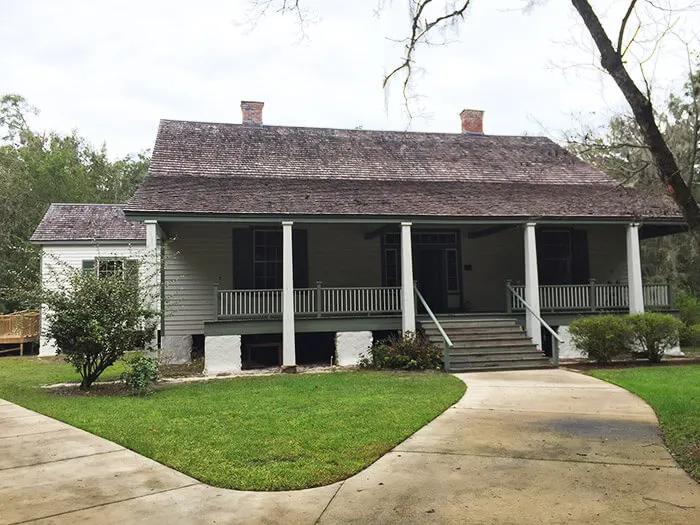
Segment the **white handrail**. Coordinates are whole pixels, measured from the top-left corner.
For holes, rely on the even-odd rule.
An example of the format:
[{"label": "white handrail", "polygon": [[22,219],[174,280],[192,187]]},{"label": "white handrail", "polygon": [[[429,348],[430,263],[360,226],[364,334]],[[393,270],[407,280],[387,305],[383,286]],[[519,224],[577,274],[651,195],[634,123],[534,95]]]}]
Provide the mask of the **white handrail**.
[{"label": "white handrail", "polygon": [[507,285],[508,288],[513,295],[522,302],[522,303],[530,313],[534,315],[537,320],[544,326],[559,343],[563,343],[564,342],[558,335],[540,316],[540,315],[533,311],[532,307],[509,285]]},{"label": "white handrail", "polygon": [[449,337],[445,332],[443,328],[430,308],[415,284],[414,283],[414,288],[417,296],[423,305],[431,319],[435,324],[439,332],[443,338],[445,343],[448,347],[452,347],[453,343]]}]

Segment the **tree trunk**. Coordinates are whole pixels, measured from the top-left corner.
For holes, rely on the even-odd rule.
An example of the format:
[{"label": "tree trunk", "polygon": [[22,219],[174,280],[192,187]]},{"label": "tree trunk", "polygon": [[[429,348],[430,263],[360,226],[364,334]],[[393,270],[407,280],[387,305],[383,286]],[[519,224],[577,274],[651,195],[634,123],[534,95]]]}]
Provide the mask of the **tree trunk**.
[{"label": "tree trunk", "polygon": [[636,86],[625,68],[620,53],[616,51],[592,8],[587,0],[572,0],[572,3],[579,13],[601,54],[601,64],[614,80],[630,105],[636,121],[640,128],[645,143],[648,147],[658,171],[659,178],[669,192],[680,209],[699,248],[700,246],[700,209],[690,190],[682,177],[677,163],[656,123],[651,102]]}]

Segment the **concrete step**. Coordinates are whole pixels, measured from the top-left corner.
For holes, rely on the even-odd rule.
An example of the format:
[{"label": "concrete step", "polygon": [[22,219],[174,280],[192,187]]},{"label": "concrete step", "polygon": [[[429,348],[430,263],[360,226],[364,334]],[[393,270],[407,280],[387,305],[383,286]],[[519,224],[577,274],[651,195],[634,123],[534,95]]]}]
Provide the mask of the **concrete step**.
[{"label": "concrete step", "polygon": [[534,347],[530,339],[525,337],[514,339],[495,339],[487,340],[453,341],[454,345],[453,348],[525,348]]},{"label": "concrete step", "polygon": [[528,347],[510,348],[458,348],[454,347],[450,349],[449,356],[453,357],[466,356],[519,356],[523,355],[528,356],[543,356],[542,352],[536,349],[534,345]]},{"label": "concrete step", "polygon": [[[457,328],[487,328],[498,327],[517,326],[515,319],[476,319],[472,320],[460,319],[452,319],[442,320],[438,318],[438,320],[442,326],[446,330]],[[435,324],[431,321],[425,321],[420,323],[423,328],[435,327]]]},{"label": "concrete step", "polygon": [[[525,332],[518,326],[495,326],[492,328],[447,328],[445,330],[451,339],[465,338],[463,340],[467,340],[486,339],[492,337],[497,337],[500,339],[505,339],[525,336]],[[440,331],[433,326],[423,330],[428,337],[435,336],[440,337]]]},{"label": "concrete step", "polygon": [[497,371],[531,369],[545,369],[556,368],[547,361],[545,362],[491,362],[483,364],[462,364],[450,367],[447,372],[457,373],[464,372]]},{"label": "concrete step", "polygon": [[461,363],[484,363],[499,362],[503,363],[522,362],[549,362],[549,360],[539,352],[534,352],[530,354],[511,354],[473,355],[452,355],[451,353],[449,360],[450,366],[454,366]]},{"label": "concrete step", "polygon": [[[476,342],[503,341],[522,341],[528,344],[532,341],[523,333],[510,333],[506,334],[498,333],[490,335],[484,334],[477,334],[477,335],[457,333],[452,333],[448,334],[453,343],[462,342]],[[435,333],[425,334],[429,340],[433,342],[442,342],[442,335]]]}]

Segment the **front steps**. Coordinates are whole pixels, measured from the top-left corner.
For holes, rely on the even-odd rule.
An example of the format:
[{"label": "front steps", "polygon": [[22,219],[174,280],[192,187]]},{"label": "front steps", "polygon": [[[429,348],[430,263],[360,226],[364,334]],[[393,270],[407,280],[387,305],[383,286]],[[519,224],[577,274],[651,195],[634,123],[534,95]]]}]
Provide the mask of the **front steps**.
[{"label": "front steps", "polygon": [[[552,367],[549,359],[532,344],[531,340],[514,319],[503,317],[486,317],[482,318],[466,317],[446,317],[441,319],[438,315],[438,320],[453,343],[446,360],[446,370],[450,372],[545,368]],[[440,348],[444,348],[444,340],[432,320],[424,320],[419,323],[429,341]]]}]

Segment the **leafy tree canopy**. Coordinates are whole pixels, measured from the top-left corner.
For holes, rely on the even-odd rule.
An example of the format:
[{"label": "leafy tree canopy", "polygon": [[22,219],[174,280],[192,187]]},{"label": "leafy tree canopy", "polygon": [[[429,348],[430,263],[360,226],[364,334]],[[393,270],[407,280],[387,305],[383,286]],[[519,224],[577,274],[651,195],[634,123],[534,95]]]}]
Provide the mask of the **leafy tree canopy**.
[{"label": "leafy tree canopy", "polygon": [[[52,132],[44,134],[32,129],[28,123],[28,116],[39,112],[20,95],[8,94],[0,97],[0,225],[0,291],[11,289],[20,277],[38,281],[39,269],[36,248],[27,241],[52,202],[74,202],[119,203],[129,199],[147,172],[150,155],[145,151],[113,161],[109,159],[106,146],[97,149],[75,131],[68,136]],[[0,312],[33,305],[24,304],[17,298],[4,293],[0,295]]]}]

